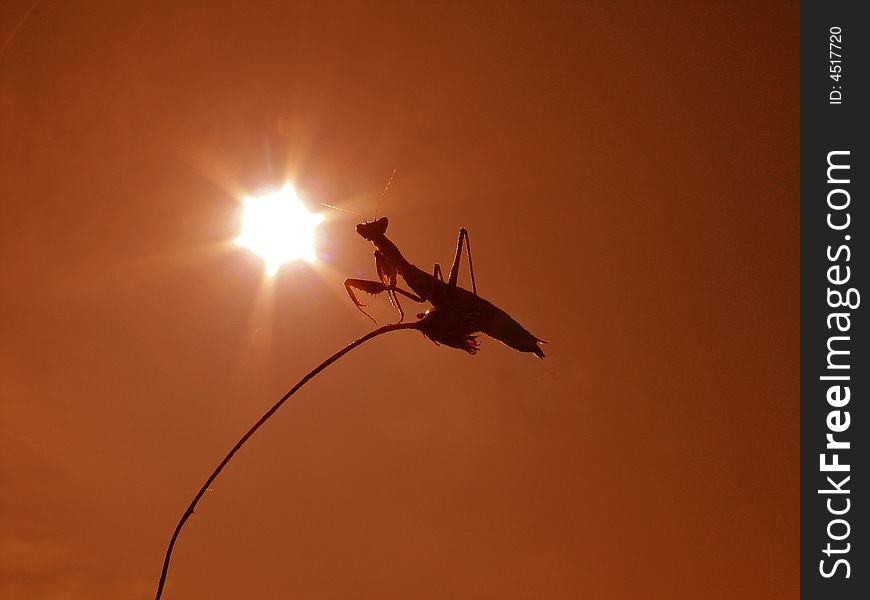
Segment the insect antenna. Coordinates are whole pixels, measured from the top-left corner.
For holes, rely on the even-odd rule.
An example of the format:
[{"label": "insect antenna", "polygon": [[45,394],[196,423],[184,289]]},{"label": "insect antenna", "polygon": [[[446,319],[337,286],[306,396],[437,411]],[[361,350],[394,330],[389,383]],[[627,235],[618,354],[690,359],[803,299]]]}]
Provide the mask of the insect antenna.
[{"label": "insect antenna", "polygon": [[354,215],[361,219],[365,222],[365,218],[360,214],[350,210],[321,202],[320,204],[323,206]]},{"label": "insect antenna", "polygon": [[389,180],[379,198],[379,200],[374,213],[373,221],[377,221],[377,214],[382,202],[384,197],[388,190],[395,177],[397,169],[394,169]]}]

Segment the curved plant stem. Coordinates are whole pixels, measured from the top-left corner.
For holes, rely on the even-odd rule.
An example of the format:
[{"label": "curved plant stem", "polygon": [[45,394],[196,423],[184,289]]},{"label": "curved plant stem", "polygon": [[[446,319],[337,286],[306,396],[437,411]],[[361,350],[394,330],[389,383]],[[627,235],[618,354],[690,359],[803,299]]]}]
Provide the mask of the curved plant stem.
[{"label": "curved plant stem", "polygon": [[383,326],[352,342],[328,358],[307,374],[289,391],[266,412],[245,434],[227,454],[201,487],[183,514],[174,531],[167,548],[155,600],[160,600],[164,587],[173,548],[183,526],[192,514],[199,501],[211,484],[236,453],[246,442],[283,404],[289,398],[307,382],[331,364],[353,349],[365,342],[382,334],[402,329],[420,329],[419,321],[415,323],[402,323]]}]

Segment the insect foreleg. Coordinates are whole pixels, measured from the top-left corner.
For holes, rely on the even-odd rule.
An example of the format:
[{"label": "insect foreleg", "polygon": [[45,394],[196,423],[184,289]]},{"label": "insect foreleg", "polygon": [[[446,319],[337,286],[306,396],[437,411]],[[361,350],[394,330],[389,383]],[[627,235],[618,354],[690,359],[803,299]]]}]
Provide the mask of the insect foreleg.
[{"label": "insect foreleg", "polygon": [[463,242],[464,240],[467,251],[472,283],[472,291],[477,296],[476,285],[473,270],[473,265],[467,229],[460,228],[455,257],[452,265],[448,282],[448,288],[451,292],[456,287],[458,278],[458,273],[462,251]]},{"label": "insect foreleg", "polygon": [[377,294],[384,290],[385,286],[380,282],[352,279],[345,279],[344,285],[349,296],[356,307],[377,325],[377,320],[362,308],[367,305],[360,302],[353,290],[354,288],[362,290],[372,294]]},{"label": "insect foreleg", "polygon": [[[391,302],[395,296],[395,303],[398,304],[398,299],[395,294],[401,294],[416,302],[426,302],[424,299],[412,293],[397,287],[392,288],[380,281],[376,281],[356,279],[345,279],[344,285],[349,295],[355,306],[376,324],[378,322],[368,312],[363,309],[366,305],[360,302],[353,290],[355,289],[363,291],[370,294],[376,295],[385,291],[391,296]],[[403,312],[399,306],[400,313],[403,319]]]}]

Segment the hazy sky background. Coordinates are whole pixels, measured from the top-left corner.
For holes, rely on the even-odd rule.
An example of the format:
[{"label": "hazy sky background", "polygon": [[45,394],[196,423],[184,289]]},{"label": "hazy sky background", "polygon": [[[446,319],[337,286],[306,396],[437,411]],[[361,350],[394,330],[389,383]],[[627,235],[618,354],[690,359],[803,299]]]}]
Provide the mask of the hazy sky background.
[{"label": "hazy sky background", "polygon": [[[415,332],[392,333],[353,351],[289,402],[230,464],[181,535],[164,598],[354,599],[797,598],[798,589],[798,122],[798,3],[414,3],[327,3],[316,9],[292,2],[44,2],[35,8],[0,57],[0,478],[0,597],[40,600],[152,598],[169,533],[198,486],[238,437],[307,370],[372,326],[344,295],[344,277],[376,277],[371,245],[354,233],[355,217],[316,206],[323,201],[370,215],[392,170],[398,173],[380,211],[390,217],[389,235],[421,269],[451,263],[459,226],[469,229],[479,291],[548,343],[544,362],[484,337],[477,357],[434,345]],[[231,243],[238,234],[240,196],[287,180],[328,219],[321,231],[318,266],[294,264],[264,285],[262,261]],[[9,35],[31,2],[10,0],[0,4],[0,37]],[[384,298],[377,315],[393,318]]]}]

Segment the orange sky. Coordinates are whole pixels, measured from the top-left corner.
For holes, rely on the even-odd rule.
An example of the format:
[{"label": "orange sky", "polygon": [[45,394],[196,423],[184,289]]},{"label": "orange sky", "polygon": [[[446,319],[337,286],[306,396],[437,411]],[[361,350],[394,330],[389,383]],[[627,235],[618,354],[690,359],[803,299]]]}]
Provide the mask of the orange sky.
[{"label": "orange sky", "polygon": [[[434,345],[414,332],[391,333],[352,352],[308,386],[253,438],[208,493],[179,540],[164,598],[458,599],[795,598],[798,593],[798,3],[559,3],[475,4],[334,4],[317,10],[294,2],[44,2],[34,9],[0,57],[0,395],[0,597],[40,599],[152,598],[168,536],[193,492],[238,437],[307,370],[372,326],[345,297],[344,277],[376,277],[371,245],[354,233],[356,218],[330,210],[321,234],[321,264],[287,266],[269,287],[262,284],[262,262],[230,242],[239,232],[239,196],[290,178],[314,211],[319,200],[370,215],[392,170],[398,173],[380,211],[391,218],[388,234],[421,269],[451,262],[460,225],[469,229],[479,291],[548,343],[544,362],[485,338],[477,357]],[[32,3],[12,0],[0,7],[0,34],[5,38]],[[378,316],[393,317],[383,298]]]}]

